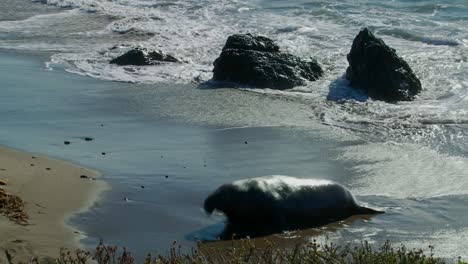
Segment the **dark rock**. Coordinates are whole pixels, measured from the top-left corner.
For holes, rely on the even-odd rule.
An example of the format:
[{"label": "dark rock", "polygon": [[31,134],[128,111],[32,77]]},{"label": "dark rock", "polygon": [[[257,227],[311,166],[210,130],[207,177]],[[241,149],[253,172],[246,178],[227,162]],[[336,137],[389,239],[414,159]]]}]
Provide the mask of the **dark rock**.
[{"label": "dark rock", "polygon": [[181,62],[171,55],[164,54],[160,51],[149,51],[145,49],[135,48],[118,57],[111,60],[110,63],[112,64],[116,64],[120,66],[129,65],[141,66],[156,65],[161,63],[159,62]]},{"label": "dark rock", "polygon": [[173,56],[168,54],[164,54],[160,51],[151,51],[153,52],[149,52],[149,58],[154,61],[174,62],[180,62],[178,59]]},{"label": "dark rock", "polygon": [[279,52],[279,46],[272,40],[262,36],[254,36],[250,34],[238,34],[229,36],[224,47],[222,51],[229,49],[236,49],[249,50],[265,52]]},{"label": "dark rock", "polygon": [[51,170],[51,168],[46,168],[46,170]]},{"label": "dark rock", "polygon": [[89,179],[89,176],[85,175],[80,175],[80,178],[83,179]]},{"label": "dark rock", "polygon": [[110,61],[111,64],[116,64],[120,66],[125,65],[134,65],[139,66],[148,65],[149,61],[147,59],[147,55],[141,50],[137,49],[133,49],[122,55]]},{"label": "dark rock", "polygon": [[413,100],[415,95],[419,93],[422,89],[420,82],[410,67],[402,58],[397,55],[395,50],[386,45],[383,40],[375,37],[369,29],[365,28],[358,35],[354,40],[350,53],[347,56],[349,66],[346,72],[346,78],[350,81],[352,86],[366,90],[369,96],[376,100],[381,100],[391,102]]},{"label": "dark rock", "polygon": [[67,145],[71,144],[71,142],[69,141],[64,141],[64,144]]},{"label": "dark rock", "polygon": [[321,77],[323,73],[322,69],[314,59],[304,60],[291,54],[280,52],[278,46],[271,40],[265,37],[247,35],[234,35],[229,37],[221,54],[214,62],[213,80],[235,82],[259,88],[288,89],[305,84],[305,80],[314,81]]},{"label": "dark rock", "polygon": [[106,155],[106,152],[102,152],[101,155]]},{"label": "dark rock", "polygon": [[88,141],[93,141],[94,139],[90,137],[84,137],[83,140]]}]

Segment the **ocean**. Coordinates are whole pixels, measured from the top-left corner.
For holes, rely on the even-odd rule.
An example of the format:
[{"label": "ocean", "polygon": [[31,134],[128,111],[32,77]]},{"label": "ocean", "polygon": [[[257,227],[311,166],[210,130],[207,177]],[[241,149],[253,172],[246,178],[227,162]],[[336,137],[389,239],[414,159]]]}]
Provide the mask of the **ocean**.
[{"label": "ocean", "polygon": [[[377,244],[387,240],[413,247],[435,246],[437,255],[444,257],[468,256],[468,140],[468,0],[337,0],[329,1],[297,0],[289,1],[267,0],[111,0],[1,0],[0,5],[0,90],[0,112],[2,116],[1,144],[60,157],[103,171],[114,188],[88,212],[69,219],[87,236],[82,242],[91,247],[101,238],[145,252],[154,249],[165,250],[174,239],[191,246],[197,238],[211,237],[212,229],[219,228],[222,218],[208,218],[201,210],[202,199],[221,183],[244,178],[275,174],[333,179],[349,187],[359,200],[388,212],[368,220],[355,222],[322,235],[322,239],[332,241],[360,241],[364,239]],[[236,33],[250,33],[264,35],[276,41],[283,50],[301,57],[314,57],[326,72],[320,80],[286,91],[244,89],[208,89],[201,85],[212,77],[213,62],[219,54],[228,36]],[[423,90],[414,101],[394,104],[371,100],[362,92],[352,89],[344,76],[348,64],[346,58],[354,38],[362,27],[368,27],[407,61],[422,82]],[[133,46],[157,49],[181,59],[184,63],[143,67],[110,65],[109,61]],[[60,142],[68,137],[78,137],[96,135],[96,145],[64,149]],[[110,153],[106,158],[96,156],[103,148]],[[97,125],[102,122],[110,125],[101,130]],[[130,203],[123,202],[123,197],[129,197]],[[140,185],[148,185],[143,192]]]}]

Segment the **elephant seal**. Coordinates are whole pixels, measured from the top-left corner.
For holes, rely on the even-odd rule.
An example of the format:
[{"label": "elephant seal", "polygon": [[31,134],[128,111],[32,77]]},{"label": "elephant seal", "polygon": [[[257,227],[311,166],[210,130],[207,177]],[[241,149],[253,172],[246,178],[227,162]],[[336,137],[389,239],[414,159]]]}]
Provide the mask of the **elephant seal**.
[{"label": "elephant seal", "polygon": [[204,210],[210,215],[216,210],[224,213],[228,220],[228,224],[221,238],[230,239],[229,234],[234,233],[241,236],[258,236],[276,233],[283,231],[316,227],[344,219],[353,215],[364,214],[378,214],[383,212],[358,205],[356,199],[347,188],[333,181],[318,179],[303,179],[286,176],[279,176],[275,175],[242,180],[223,185],[207,197],[204,203]]}]

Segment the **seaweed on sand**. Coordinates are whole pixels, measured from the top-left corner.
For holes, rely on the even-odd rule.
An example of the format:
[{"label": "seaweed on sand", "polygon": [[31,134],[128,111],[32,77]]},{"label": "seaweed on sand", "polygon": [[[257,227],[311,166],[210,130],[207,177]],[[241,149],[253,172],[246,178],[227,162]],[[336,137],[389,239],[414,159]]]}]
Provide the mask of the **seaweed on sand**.
[{"label": "seaweed on sand", "polygon": [[18,196],[7,193],[4,189],[0,188],[0,214],[6,216],[9,220],[21,225],[27,225],[28,221],[28,216],[25,210],[24,201]]}]

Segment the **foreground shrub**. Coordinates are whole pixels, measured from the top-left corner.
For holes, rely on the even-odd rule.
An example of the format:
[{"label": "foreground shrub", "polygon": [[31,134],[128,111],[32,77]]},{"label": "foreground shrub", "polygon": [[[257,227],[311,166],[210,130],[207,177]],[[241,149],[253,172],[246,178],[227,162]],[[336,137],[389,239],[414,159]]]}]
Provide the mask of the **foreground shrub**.
[{"label": "foreground shrub", "polygon": [[[199,244],[198,248],[189,253],[182,253],[180,245],[174,242],[168,255],[148,255],[143,262],[136,262],[131,253],[124,248],[120,249],[115,246],[107,246],[101,241],[94,253],[82,250],[71,251],[61,248],[60,255],[53,263],[62,264],[86,264],[90,263],[107,264],[134,264],[138,263],[147,264],[213,264],[217,263],[238,264],[300,264],[304,263],[319,264],[331,263],[336,264],[354,263],[365,264],[381,263],[386,264],[432,264],[447,263],[446,260],[434,257],[434,248],[429,246],[429,254],[425,254],[422,249],[408,249],[404,246],[394,247],[388,241],[380,247],[375,248],[370,243],[364,242],[358,245],[352,245],[340,246],[332,243],[320,244],[315,241],[289,249],[277,249],[272,242],[268,242],[261,248],[257,247],[252,240],[245,239],[237,243],[232,243],[231,247],[224,249],[217,249],[206,244]],[[448,263],[468,264],[459,258]]]}]

